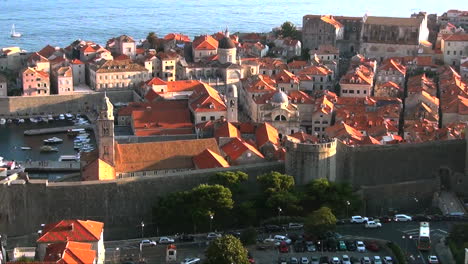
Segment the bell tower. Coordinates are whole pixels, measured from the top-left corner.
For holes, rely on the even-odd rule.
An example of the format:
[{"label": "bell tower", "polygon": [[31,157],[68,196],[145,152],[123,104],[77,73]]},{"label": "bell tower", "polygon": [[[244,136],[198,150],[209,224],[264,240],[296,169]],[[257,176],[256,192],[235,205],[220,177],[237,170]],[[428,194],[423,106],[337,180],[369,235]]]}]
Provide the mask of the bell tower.
[{"label": "bell tower", "polygon": [[111,165],[115,165],[114,160],[115,160],[114,145],[114,125],[113,106],[108,97],[106,93],[104,93],[104,97],[99,111],[99,115],[97,120],[97,124],[99,151],[99,159],[105,161]]},{"label": "bell tower", "polygon": [[226,97],[227,114],[226,118],[228,122],[238,122],[238,90],[236,85],[234,84],[230,84],[232,85],[229,85],[227,90]]}]

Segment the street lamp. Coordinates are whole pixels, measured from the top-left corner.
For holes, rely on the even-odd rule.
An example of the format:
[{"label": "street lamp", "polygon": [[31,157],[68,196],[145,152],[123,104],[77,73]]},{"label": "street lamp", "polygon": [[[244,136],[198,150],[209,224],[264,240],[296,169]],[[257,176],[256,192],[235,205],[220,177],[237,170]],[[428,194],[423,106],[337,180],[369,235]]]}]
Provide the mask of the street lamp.
[{"label": "street lamp", "polygon": [[319,247],[321,251],[321,256],[323,253],[323,246],[324,245],[320,246],[321,245],[321,241],[320,240],[317,242]]},{"label": "street lamp", "polygon": [[346,204],[346,218],[350,217],[348,215],[348,208],[350,205],[350,203],[347,199]]},{"label": "street lamp", "polygon": [[212,223],[214,216],[214,214],[212,213],[209,214],[210,220],[210,232],[212,232]]},{"label": "street lamp", "polygon": [[141,236],[143,239],[144,235],[144,223],[145,222],[141,221]]},{"label": "street lamp", "polygon": [[278,209],[278,223],[280,226],[280,217],[282,210],[282,208],[280,207],[276,208]]}]

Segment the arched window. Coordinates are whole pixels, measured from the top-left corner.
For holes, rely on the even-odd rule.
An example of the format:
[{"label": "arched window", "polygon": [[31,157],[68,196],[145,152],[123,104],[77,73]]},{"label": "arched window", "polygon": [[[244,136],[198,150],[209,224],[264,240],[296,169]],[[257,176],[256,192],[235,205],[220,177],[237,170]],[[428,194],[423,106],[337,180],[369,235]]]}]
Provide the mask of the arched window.
[{"label": "arched window", "polygon": [[287,120],[285,116],[283,115],[279,115],[275,117],[275,121],[286,121]]}]

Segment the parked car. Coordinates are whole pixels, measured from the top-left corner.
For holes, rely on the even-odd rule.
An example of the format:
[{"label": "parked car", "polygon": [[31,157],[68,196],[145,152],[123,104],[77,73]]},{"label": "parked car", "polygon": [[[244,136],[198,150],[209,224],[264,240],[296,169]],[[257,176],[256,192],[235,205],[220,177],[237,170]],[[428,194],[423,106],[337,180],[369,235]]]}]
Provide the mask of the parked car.
[{"label": "parked car", "polygon": [[297,258],[295,257],[291,257],[289,263],[290,264],[298,264],[299,262]]},{"label": "parked car", "polygon": [[357,241],[356,243],[356,247],[358,252],[364,252],[366,251],[366,247],[364,243],[361,241]]},{"label": "parked car", "polygon": [[338,249],[338,244],[336,240],[332,239],[328,239],[326,242],[327,250],[333,252],[337,251]]},{"label": "parked car", "polygon": [[342,264],[351,264],[351,260],[348,255],[343,255],[342,258]]},{"label": "parked car", "polygon": [[365,256],[363,258],[362,256],[361,263],[364,264],[372,264],[372,263],[369,257]]},{"label": "parked car", "polygon": [[147,240],[147,239],[145,240],[141,240],[140,243],[142,247],[151,246],[156,246],[157,244],[156,242],[152,240]]},{"label": "parked car", "polygon": [[294,251],[297,252],[304,252],[305,250],[306,249],[303,241],[296,241],[294,244]]},{"label": "parked car", "polygon": [[351,219],[351,223],[363,223],[368,221],[369,219],[367,217],[357,216],[352,216]]},{"label": "parked car", "polygon": [[364,226],[366,227],[364,228],[378,228],[382,227],[382,224],[379,222],[373,221],[370,221],[366,222]]},{"label": "parked car", "polygon": [[306,241],[306,250],[309,252],[315,252],[317,250],[315,245],[314,242],[310,241]]},{"label": "parked car", "polygon": [[383,258],[383,262],[386,264],[393,264],[393,260],[392,257],[388,256],[386,256]]},{"label": "parked car", "polygon": [[376,242],[374,241],[369,241],[371,242],[366,243],[366,249],[367,249],[374,252],[378,252],[380,249],[380,248]]},{"label": "parked car", "polygon": [[412,216],[412,221],[416,221],[423,222],[431,221],[431,220],[430,216],[422,215],[423,214],[419,214]]},{"label": "parked car", "polygon": [[350,223],[350,219],[340,219],[338,220],[337,220],[336,224],[339,225],[348,224]]},{"label": "parked car", "polygon": [[380,217],[379,219],[381,223],[387,223],[392,221],[392,218],[389,216],[382,216],[384,217]]},{"label": "parked car", "polygon": [[304,264],[309,264],[309,261],[307,257],[301,257],[301,262],[299,263]]},{"label": "parked car", "polygon": [[249,250],[247,253],[249,263],[251,264],[255,264],[256,263],[255,260]]},{"label": "parked car", "polygon": [[435,214],[437,215],[431,215],[430,218],[431,216],[431,221],[442,221],[444,220],[442,215]]},{"label": "parked car", "polygon": [[279,257],[278,260],[278,264],[288,264],[286,258],[284,257]]},{"label": "parked car", "polygon": [[380,256],[374,256],[373,263],[376,264],[383,264],[382,259],[381,260]]},{"label": "parked car", "polygon": [[224,234],[231,235],[237,238],[240,238],[241,234],[240,232],[234,231],[227,231],[229,232],[225,232]]},{"label": "parked car", "polygon": [[183,235],[179,236],[179,240],[185,242],[191,242],[195,240],[194,236],[193,235],[185,234],[181,234]]},{"label": "parked car", "polygon": [[160,237],[158,243],[161,244],[170,244],[175,242],[174,239],[173,239],[169,237]]},{"label": "parked car", "polygon": [[217,233],[211,232],[207,234],[207,239],[210,240],[217,239],[215,238],[222,237],[220,236],[222,235]]},{"label": "parked car", "polygon": [[289,223],[288,226],[289,229],[301,229],[303,228],[303,224],[299,223]]},{"label": "parked car", "polygon": [[341,264],[340,259],[337,257],[332,257],[331,262],[329,263],[334,264]]},{"label": "parked car", "polygon": [[438,264],[439,262],[437,256],[431,255],[429,256],[428,257],[428,262],[431,264]]},{"label": "parked car", "polygon": [[289,246],[286,242],[282,241],[283,242],[280,242],[278,249],[280,253],[289,253]]},{"label": "parked car", "polygon": [[320,264],[329,264],[329,261],[327,256],[322,256],[320,259]]},{"label": "parked car", "polygon": [[346,242],[347,250],[350,251],[355,251],[356,249],[356,242],[354,241],[346,241],[345,244]]},{"label": "parked car", "polygon": [[277,225],[265,225],[264,228],[266,232],[273,232],[282,231],[283,229],[283,228]]},{"label": "parked car", "polygon": [[344,241],[339,241],[339,250],[342,251],[346,251],[347,249],[347,247]]},{"label": "parked car", "polygon": [[184,261],[181,262],[181,264],[191,264],[200,263],[201,261],[201,259],[199,258],[185,258]]},{"label": "parked car", "polygon": [[312,256],[311,259],[310,264],[320,264],[320,261],[318,256]]},{"label": "parked car", "polygon": [[411,216],[410,216],[403,214],[396,214],[394,218],[394,221],[401,222],[412,221],[412,220]]},{"label": "parked car", "polygon": [[288,237],[281,235],[275,235],[273,238],[277,244],[278,245],[282,242],[284,242],[288,244],[288,245],[292,243],[291,239],[288,238]]}]

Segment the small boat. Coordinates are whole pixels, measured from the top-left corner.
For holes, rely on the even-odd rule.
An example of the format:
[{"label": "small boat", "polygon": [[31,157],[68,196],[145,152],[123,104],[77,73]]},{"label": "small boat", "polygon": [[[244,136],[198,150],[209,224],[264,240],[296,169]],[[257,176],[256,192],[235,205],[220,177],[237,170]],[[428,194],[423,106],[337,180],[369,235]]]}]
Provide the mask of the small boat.
[{"label": "small boat", "polygon": [[58,161],[78,161],[80,160],[80,156],[78,155],[62,155],[60,156]]},{"label": "small boat", "polygon": [[29,147],[21,147],[21,150],[30,150],[33,148]]},{"label": "small boat", "polygon": [[7,119],[7,123],[10,124],[14,121],[11,119]]},{"label": "small boat", "polygon": [[34,123],[38,123],[38,120],[36,118],[32,117],[28,120],[30,120],[30,122]]},{"label": "small boat", "polygon": [[15,31],[15,26],[13,23],[11,31],[11,37],[14,38],[19,38],[23,35],[20,33]]},{"label": "small boat", "polygon": [[63,141],[63,139],[57,137],[53,137],[48,139],[43,140],[43,142],[47,144],[51,144],[62,143]]},{"label": "small boat", "polygon": [[66,112],[65,116],[67,120],[72,120],[74,118],[73,114],[67,113]]},{"label": "small boat", "polygon": [[50,120],[46,117],[42,117],[42,119],[41,117],[42,121],[48,123],[49,121]]},{"label": "small boat", "polygon": [[22,119],[18,119],[18,124],[26,123],[25,122],[25,120],[21,118]]},{"label": "small boat", "polygon": [[59,116],[59,120],[65,120],[65,118],[64,114],[60,114]]},{"label": "small boat", "polygon": [[48,116],[47,114],[47,118],[49,121],[53,121],[54,120],[53,116],[49,114]]},{"label": "small boat", "polygon": [[59,151],[57,147],[47,146],[49,145],[45,145],[41,147],[40,150],[42,152],[57,152]]},{"label": "small boat", "polygon": [[5,125],[6,123],[6,119],[5,118],[1,118],[0,121],[0,125]]}]

